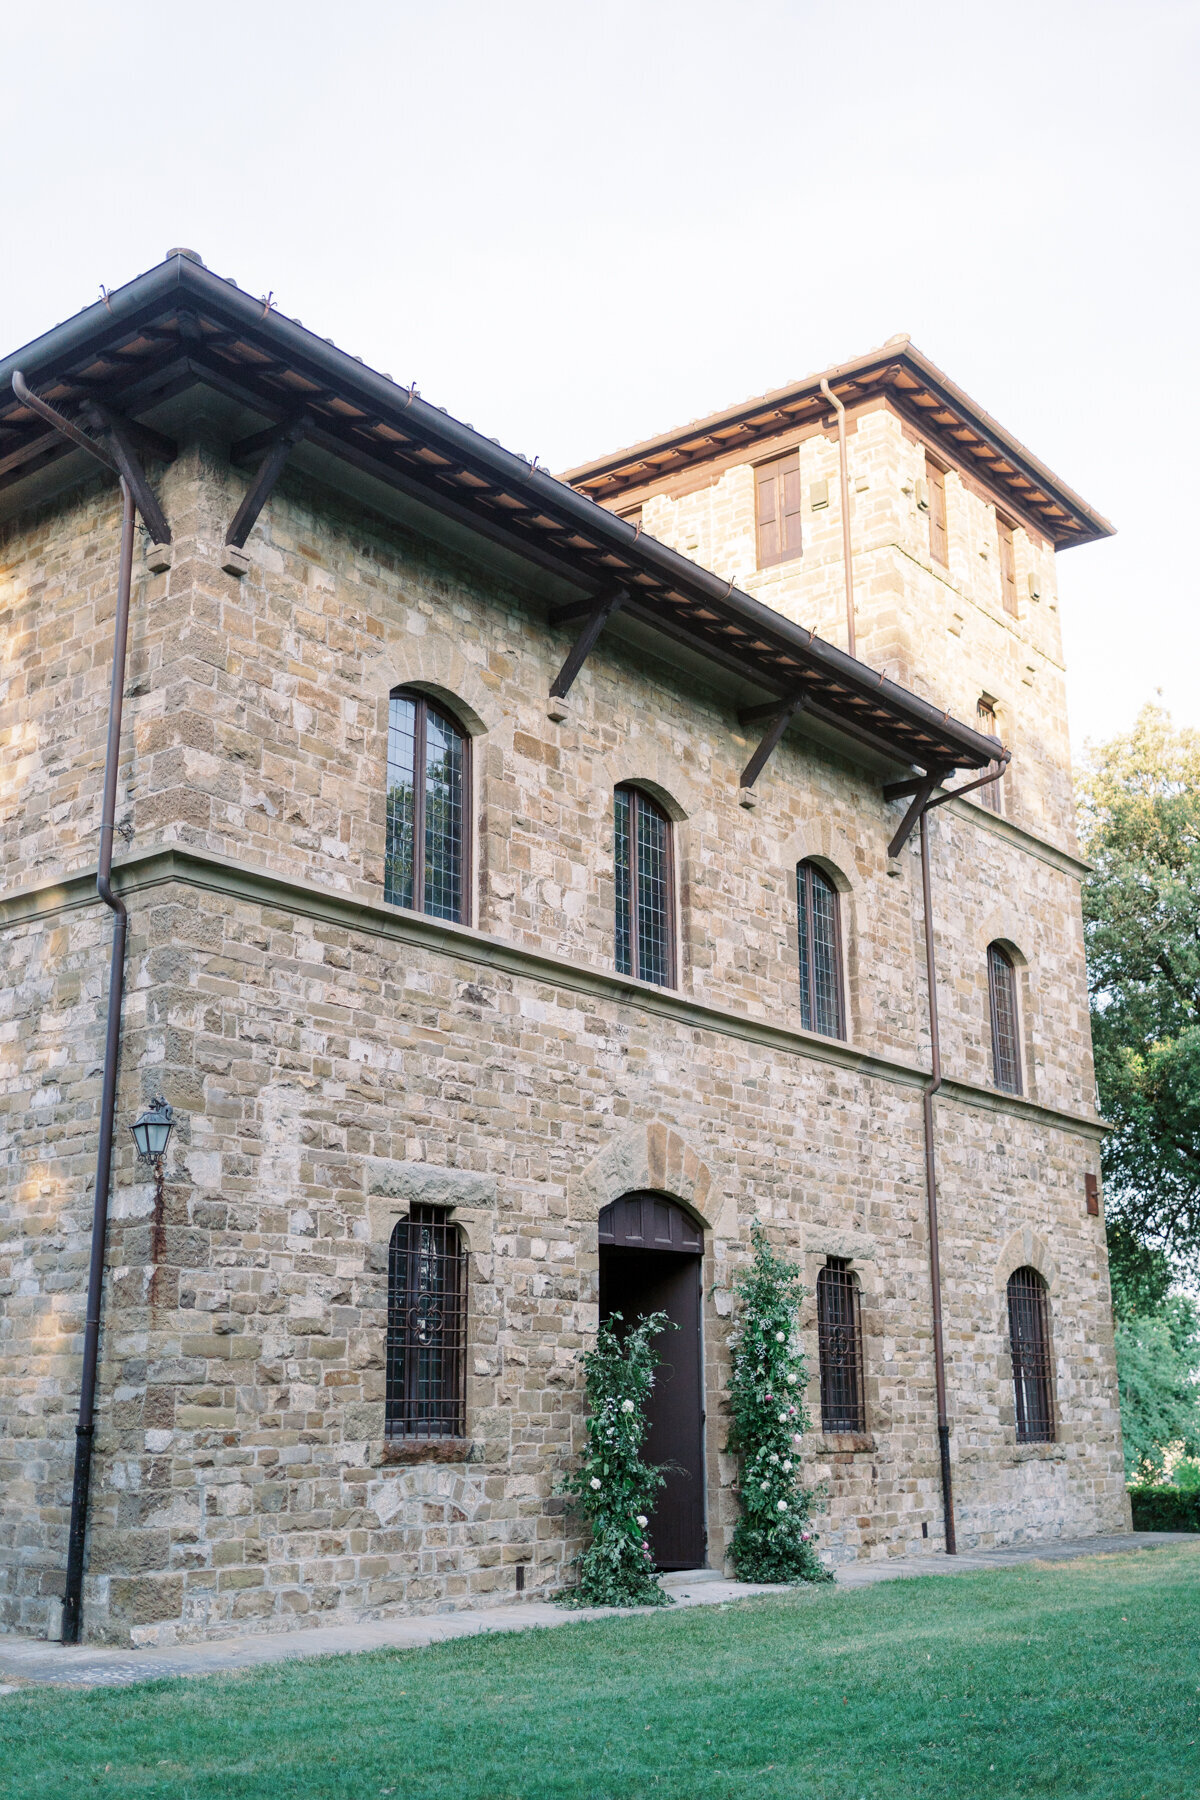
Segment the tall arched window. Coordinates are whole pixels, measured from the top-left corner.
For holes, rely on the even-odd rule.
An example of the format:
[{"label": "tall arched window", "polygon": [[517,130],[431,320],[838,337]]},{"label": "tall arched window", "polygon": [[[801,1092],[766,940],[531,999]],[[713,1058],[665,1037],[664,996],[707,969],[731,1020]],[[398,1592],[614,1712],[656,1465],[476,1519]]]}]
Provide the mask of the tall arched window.
[{"label": "tall arched window", "polygon": [[1045,1281],[1034,1268],[1027,1266],[1015,1270],[1006,1284],[1018,1442],[1052,1442],[1055,1436],[1052,1394],[1048,1293]]},{"label": "tall arched window", "polygon": [[1022,1090],[1021,1064],[1016,989],[1016,972],[1012,959],[1000,944],[992,943],[987,951],[994,1080],[997,1087],[1009,1093],[1019,1094]]},{"label": "tall arched window", "polygon": [[661,807],[637,787],[623,786],[615,790],[615,950],[617,971],[666,987],[674,982],[674,908],[671,824]]},{"label": "tall arched window", "polygon": [[385,900],[451,921],[463,922],[469,882],[468,825],[469,811],[469,738],[455,720],[420,693],[399,688],[390,696],[387,784],[387,832],[385,874]]},{"label": "tall arched window", "polygon": [[824,1433],[862,1432],[866,1429],[860,1301],[858,1283],[845,1258],[829,1257],[817,1277],[818,1340],[822,1425]]},{"label": "tall arched window", "polygon": [[463,1437],[465,1430],[465,1371],[467,1295],[467,1257],[458,1226],[448,1223],[444,1211],[433,1206],[413,1205],[407,1218],[397,1222],[390,1239],[386,1355],[385,1428],[388,1435],[421,1438]]},{"label": "tall arched window", "polygon": [[801,1018],[804,1029],[839,1038],[845,1035],[842,983],[840,918],[838,894],[829,879],[816,864],[805,861],[797,866],[798,934]]}]

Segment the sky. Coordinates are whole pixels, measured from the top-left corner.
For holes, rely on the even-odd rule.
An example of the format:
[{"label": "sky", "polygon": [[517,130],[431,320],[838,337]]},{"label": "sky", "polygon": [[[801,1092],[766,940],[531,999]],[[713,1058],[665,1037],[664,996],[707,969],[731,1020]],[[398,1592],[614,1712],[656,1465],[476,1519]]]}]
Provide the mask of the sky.
[{"label": "sky", "polygon": [[1200,727],[1200,598],[1193,543],[1200,470],[1198,383],[1200,0],[1014,0],[1002,5],[756,0],[640,1],[413,0],[175,5],[125,0],[14,6],[3,14],[8,80],[0,124],[8,252],[0,292],[0,354],[7,353],[185,244],[215,269],[509,446],[557,470],[847,358],[902,331],[1118,528],[1117,538],[1066,552],[1059,564],[1075,746],[1125,728],[1158,692],[1178,722]]}]

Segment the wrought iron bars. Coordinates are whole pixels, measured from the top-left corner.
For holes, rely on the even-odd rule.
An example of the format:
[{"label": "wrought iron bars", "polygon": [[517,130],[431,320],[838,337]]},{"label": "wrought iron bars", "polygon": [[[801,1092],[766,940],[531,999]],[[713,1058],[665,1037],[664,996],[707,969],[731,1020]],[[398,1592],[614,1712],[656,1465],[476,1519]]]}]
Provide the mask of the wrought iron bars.
[{"label": "wrought iron bars", "polygon": [[818,1337],[822,1427],[825,1433],[864,1433],[866,1428],[860,1300],[858,1284],[845,1259],[829,1257],[817,1280]]},{"label": "wrought iron bars", "polygon": [[385,1430],[389,1436],[430,1439],[465,1435],[465,1376],[467,1297],[467,1255],[460,1230],[436,1207],[415,1204],[393,1230],[389,1251],[388,1320],[386,1350]]},{"label": "wrought iron bars", "polygon": [[1051,1372],[1051,1352],[1047,1284],[1033,1267],[1022,1267],[1013,1272],[1007,1284],[1008,1313],[1015,1399],[1017,1440],[1022,1443],[1053,1442],[1055,1437]]}]

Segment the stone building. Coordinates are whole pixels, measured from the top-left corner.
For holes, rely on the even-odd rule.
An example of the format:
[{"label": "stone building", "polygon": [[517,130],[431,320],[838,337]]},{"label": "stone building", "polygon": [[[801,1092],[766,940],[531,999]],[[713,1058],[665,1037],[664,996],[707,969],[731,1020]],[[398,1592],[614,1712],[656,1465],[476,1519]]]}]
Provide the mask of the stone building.
[{"label": "stone building", "polygon": [[[184,251],[0,366],[1,745],[0,1625],[60,1633],[102,1104],[111,914],[95,890],[123,503],[112,474],[52,422],[64,416],[153,492],[139,502],[116,793],[113,884],[129,913],[81,1625],[88,1638],[143,1644],[548,1593],[568,1580],[579,1528],[554,1490],[581,1440],[580,1356],[604,1311],[665,1301],[682,1325],[656,1396],[655,1441],[681,1464],[654,1530],[663,1564],[722,1566],[738,1505],[722,1401],[732,1286],[755,1219],[805,1267],[813,1424],[802,1455],[829,1492],[823,1547],[841,1560],[945,1548],[926,1149],[937,1173],[946,1432],[959,1546],[1120,1529],[1127,1522],[1114,1368],[1059,636],[1053,552],[1109,528],[902,339],[820,377],[554,479],[212,274]],[[127,1126],[160,1091],[175,1111],[161,1182],[137,1159]],[[920,836],[928,839],[942,1080],[934,1098]],[[856,656],[847,654],[842,494],[849,496]],[[17,369],[52,416],[13,389]]]}]

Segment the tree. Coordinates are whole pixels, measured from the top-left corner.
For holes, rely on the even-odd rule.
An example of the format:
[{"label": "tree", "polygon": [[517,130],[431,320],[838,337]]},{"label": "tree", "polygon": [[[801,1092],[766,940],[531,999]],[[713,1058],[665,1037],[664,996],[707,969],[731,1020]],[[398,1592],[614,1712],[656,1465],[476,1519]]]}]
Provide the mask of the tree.
[{"label": "tree", "polygon": [[1108,1217],[1114,1250],[1132,1266],[1140,1252],[1162,1251],[1178,1271],[1200,1250],[1200,731],[1174,728],[1165,709],[1148,704],[1129,733],[1092,747],[1078,786],[1083,847],[1096,866],[1084,886],[1084,922],[1100,1110],[1115,1128],[1103,1149]]},{"label": "tree", "polygon": [[1146,1481],[1162,1477],[1167,1448],[1179,1447],[1188,1457],[1200,1453],[1200,1390],[1195,1379],[1200,1358],[1200,1322],[1195,1305],[1183,1294],[1167,1295],[1155,1315],[1118,1314],[1115,1335],[1126,1471],[1128,1477]]}]

